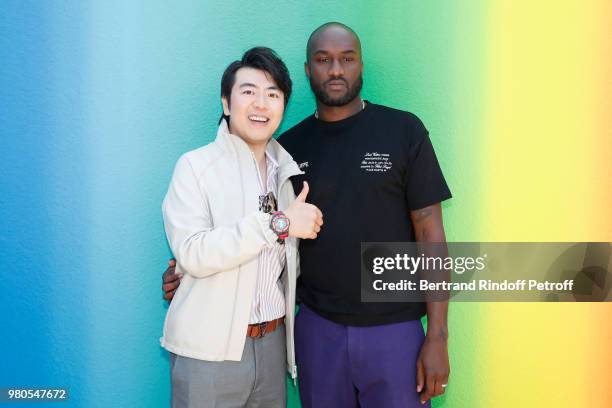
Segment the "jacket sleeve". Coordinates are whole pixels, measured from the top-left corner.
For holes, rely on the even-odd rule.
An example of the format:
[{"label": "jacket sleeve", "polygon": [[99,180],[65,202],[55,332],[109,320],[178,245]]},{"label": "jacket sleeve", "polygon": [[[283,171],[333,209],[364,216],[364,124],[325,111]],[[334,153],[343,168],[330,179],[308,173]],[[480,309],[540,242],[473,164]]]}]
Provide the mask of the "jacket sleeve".
[{"label": "jacket sleeve", "polygon": [[263,248],[273,245],[277,238],[276,234],[269,228],[269,214],[256,211],[246,216],[233,226],[213,226],[206,192],[201,189],[188,157],[182,156],[176,165],[170,186],[163,203],[162,210],[166,235],[174,255],[183,271],[197,278],[203,278],[216,273],[232,269],[256,257]]},{"label": "jacket sleeve", "polygon": [[296,253],[297,251],[296,258],[296,279],[299,278],[299,277],[301,273],[300,261],[299,246],[299,239],[297,239],[296,242]]}]

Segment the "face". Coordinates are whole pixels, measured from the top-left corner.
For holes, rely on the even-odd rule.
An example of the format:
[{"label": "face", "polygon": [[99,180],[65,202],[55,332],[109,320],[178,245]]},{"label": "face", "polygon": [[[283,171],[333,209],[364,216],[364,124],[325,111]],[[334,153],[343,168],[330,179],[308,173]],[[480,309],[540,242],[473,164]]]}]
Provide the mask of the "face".
[{"label": "face", "polygon": [[306,73],[309,78],[311,87],[317,99],[324,104],[330,106],[344,106],[356,98],[360,93],[363,81],[362,80],[363,66],[361,55],[360,45],[357,39],[351,32],[339,27],[329,27],[315,36],[308,51],[308,60],[305,65]]},{"label": "face", "polygon": [[239,69],[236,74],[229,101],[223,97],[222,101],[224,114],[230,116],[229,126],[232,133],[242,138],[249,146],[267,143],[279,126],[284,112],[284,95],[268,73],[254,68],[245,67]]}]

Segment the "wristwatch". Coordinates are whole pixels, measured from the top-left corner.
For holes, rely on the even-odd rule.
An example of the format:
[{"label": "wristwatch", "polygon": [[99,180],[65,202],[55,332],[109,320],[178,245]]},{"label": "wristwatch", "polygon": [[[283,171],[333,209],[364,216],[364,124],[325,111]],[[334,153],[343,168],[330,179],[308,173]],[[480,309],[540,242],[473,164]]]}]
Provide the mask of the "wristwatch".
[{"label": "wristwatch", "polygon": [[278,236],[278,242],[283,243],[285,238],[287,238],[289,234],[289,230],[290,222],[289,218],[281,211],[271,213],[270,223],[270,227],[273,232]]}]

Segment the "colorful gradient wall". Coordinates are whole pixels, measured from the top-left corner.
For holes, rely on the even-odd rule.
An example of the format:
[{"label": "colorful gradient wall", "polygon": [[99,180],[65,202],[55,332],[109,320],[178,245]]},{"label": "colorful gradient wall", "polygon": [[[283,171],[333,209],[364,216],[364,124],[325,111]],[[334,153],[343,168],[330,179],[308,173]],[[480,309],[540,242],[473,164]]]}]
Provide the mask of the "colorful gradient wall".
[{"label": "colorful gradient wall", "polygon": [[[0,386],[67,386],[71,392],[70,406],[99,407],[117,406],[138,407],[168,406],[169,396],[168,355],[157,345],[166,309],[160,292],[161,273],[170,254],[163,235],[160,206],[178,155],[212,140],[219,113],[219,79],[225,66],[252,45],[267,45],[277,50],[290,68],[296,88],[281,129],[288,128],[313,111],[314,103],[303,70],[306,38],[322,22],[337,20],[352,26],[361,36],[366,64],[364,94],[368,100],[416,112],[426,123],[455,198],[443,206],[448,239],[458,241],[612,241],[612,7],[608,1],[439,1],[225,2],[3,1],[0,13],[0,226],[1,314]],[[450,315],[451,378],[447,394],[435,400],[436,407],[612,407],[612,304],[452,304]],[[298,407],[296,390],[290,387],[290,407]]]}]

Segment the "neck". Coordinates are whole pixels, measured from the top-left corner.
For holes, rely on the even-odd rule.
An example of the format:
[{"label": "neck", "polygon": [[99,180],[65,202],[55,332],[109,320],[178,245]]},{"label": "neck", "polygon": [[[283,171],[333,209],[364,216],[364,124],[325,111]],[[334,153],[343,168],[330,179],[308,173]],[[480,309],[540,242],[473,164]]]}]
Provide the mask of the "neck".
[{"label": "neck", "polygon": [[[255,144],[248,141],[240,135],[235,135],[242,139],[253,153],[258,164],[265,163],[264,158],[265,160],[265,151],[268,143],[270,139],[269,139],[264,143]],[[231,127],[228,123],[228,129],[231,134],[235,134],[232,131]]]},{"label": "neck", "polygon": [[357,97],[347,104],[342,106],[329,106],[322,103],[321,101],[317,100],[317,106],[318,118],[323,121],[329,122],[338,121],[345,119],[358,113],[363,109],[363,103],[361,97],[357,95]]}]

